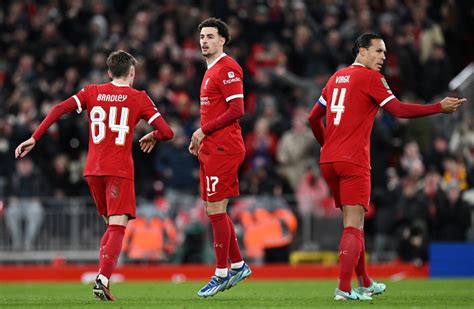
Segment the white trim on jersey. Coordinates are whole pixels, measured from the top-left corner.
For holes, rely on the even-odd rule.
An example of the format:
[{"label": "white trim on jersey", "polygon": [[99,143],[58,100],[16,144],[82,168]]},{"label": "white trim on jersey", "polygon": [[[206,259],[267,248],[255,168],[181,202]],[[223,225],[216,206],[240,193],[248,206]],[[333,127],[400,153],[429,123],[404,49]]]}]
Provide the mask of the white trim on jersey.
[{"label": "white trim on jersey", "polygon": [[82,111],[82,108],[81,103],[79,99],[76,95],[73,95],[73,97],[75,100],[77,104],[78,108],[77,107],[76,111],[79,115]]},{"label": "white trim on jersey", "polygon": [[161,115],[158,111],[157,113],[152,116],[148,121],[149,125],[150,124]]},{"label": "white trim on jersey", "polygon": [[214,65],[221,59],[226,56],[226,53],[222,53],[219,57],[206,67],[208,68],[206,69],[209,69]]},{"label": "white trim on jersey", "polygon": [[228,97],[224,100],[226,100],[226,102],[228,102],[236,98],[244,98],[244,95],[242,94],[234,94],[236,95],[232,95]]},{"label": "white trim on jersey", "polygon": [[318,100],[320,104],[326,107],[327,105],[327,103],[325,99],[321,96],[320,97]]},{"label": "white trim on jersey", "polygon": [[114,81],[111,81],[111,82],[114,86],[121,87],[130,87],[130,85],[126,84],[121,84]]},{"label": "white trim on jersey", "polygon": [[391,100],[395,98],[395,97],[396,96],[392,95],[388,97],[382,101],[379,105],[382,107]]},{"label": "white trim on jersey", "polygon": [[355,62],[351,65],[363,66],[361,67],[366,67],[366,66],[360,63],[356,62]]}]

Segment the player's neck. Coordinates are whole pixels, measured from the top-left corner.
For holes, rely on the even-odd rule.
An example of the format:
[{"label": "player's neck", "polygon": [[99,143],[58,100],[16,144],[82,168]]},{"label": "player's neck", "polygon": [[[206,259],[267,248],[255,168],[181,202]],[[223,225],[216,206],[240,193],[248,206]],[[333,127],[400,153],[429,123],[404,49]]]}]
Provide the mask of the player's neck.
[{"label": "player's neck", "polygon": [[357,65],[365,67],[367,67],[364,63],[363,61],[362,61],[357,57],[354,62],[353,65]]},{"label": "player's neck", "polygon": [[116,86],[123,87],[128,86],[129,88],[130,84],[130,81],[127,79],[115,78],[112,80],[112,84],[114,84]]},{"label": "player's neck", "polygon": [[211,67],[218,61],[223,57],[226,55],[223,51],[219,53],[216,53],[210,57],[208,58],[206,58],[207,68],[209,69]]}]

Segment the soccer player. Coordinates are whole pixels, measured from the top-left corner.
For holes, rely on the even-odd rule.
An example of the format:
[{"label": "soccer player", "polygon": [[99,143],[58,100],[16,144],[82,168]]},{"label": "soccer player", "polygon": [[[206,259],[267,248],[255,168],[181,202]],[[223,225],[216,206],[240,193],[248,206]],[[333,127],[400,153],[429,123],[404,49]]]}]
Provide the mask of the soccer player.
[{"label": "soccer player", "polygon": [[[228,198],[239,196],[238,170],[244,158],[245,150],[239,120],[244,114],[243,76],[241,67],[230,57],[224,53],[223,48],[230,40],[229,28],[222,20],[214,18],[208,18],[199,25],[201,51],[207,62],[207,70],[201,83],[200,96],[201,127],[193,133],[189,147],[189,152],[198,157],[200,165],[200,189],[206,212],[212,224],[216,264],[215,274],[211,279],[197,294],[202,297],[212,296],[219,292],[234,286],[242,280],[250,276],[251,270],[242,258],[238,244],[233,223],[227,212]],[[229,258],[232,264],[228,271],[228,262]]]},{"label": "soccer player", "polygon": [[[363,230],[364,214],[368,207],[370,194],[370,135],[375,116],[381,106],[396,117],[407,118],[421,117],[439,113],[453,113],[466,99],[446,97],[441,102],[426,105],[401,103],[393,94],[380,71],[385,60],[386,48],[381,36],[367,33],[356,39],[353,54],[356,58],[353,64],[336,72],[328,81],[309,116],[309,120],[314,135],[322,147],[320,159],[320,167],[323,175],[334,195],[336,206],[342,209],[344,228],[339,248],[340,266],[338,287],[335,291],[335,300],[371,300],[372,295],[383,293],[386,288],[385,284],[372,281],[366,272],[364,236]],[[360,288],[351,288],[351,275],[355,271],[358,278]],[[322,121],[323,116],[327,116],[325,129]]]},{"label": "soccer player", "polygon": [[109,281],[120,254],[125,231],[128,221],[135,218],[136,214],[134,183],[134,173],[132,153],[132,144],[134,129],[141,118],[147,121],[156,129],[140,139],[140,146],[143,152],[149,153],[153,148],[157,140],[170,140],[174,134],[145,91],[139,91],[132,88],[135,72],[136,59],[127,52],[120,50],[111,53],[107,60],[108,72],[111,82],[104,84],[92,84],[85,87],[76,94],[54,107],[28,140],[21,143],[15,150],[15,158],[22,158],[32,150],[36,143],[53,123],[66,113],[87,111],[89,122],[89,149],[84,174],[99,214],[104,217],[107,227],[100,243],[99,269],[93,290],[94,295],[103,301],[111,301],[116,300],[109,290]]}]

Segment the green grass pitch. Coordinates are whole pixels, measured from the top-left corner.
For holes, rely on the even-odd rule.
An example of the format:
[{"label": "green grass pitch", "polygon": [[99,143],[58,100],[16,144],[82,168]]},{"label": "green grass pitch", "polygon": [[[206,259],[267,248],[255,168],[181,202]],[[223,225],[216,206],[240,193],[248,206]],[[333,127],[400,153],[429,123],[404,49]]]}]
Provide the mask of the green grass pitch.
[{"label": "green grass pitch", "polygon": [[111,303],[101,302],[93,298],[91,285],[67,283],[0,284],[0,308],[76,308],[83,307],[92,308],[96,307],[121,308],[294,308],[362,307],[373,308],[377,307],[404,308],[474,308],[474,279],[432,280],[406,280],[395,282],[386,281],[388,290],[382,295],[376,296],[372,302],[337,302],[332,299],[336,283],[335,280],[315,280],[297,281],[293,280],[269,281],[253,280],[249,279],[235,287],[210,298],[202,299],[197,296],[195,292],[206,282],[190,282],[180,283],[158,282],[141,282],[119,283],[112,285],[112,291],[119,301]]}]

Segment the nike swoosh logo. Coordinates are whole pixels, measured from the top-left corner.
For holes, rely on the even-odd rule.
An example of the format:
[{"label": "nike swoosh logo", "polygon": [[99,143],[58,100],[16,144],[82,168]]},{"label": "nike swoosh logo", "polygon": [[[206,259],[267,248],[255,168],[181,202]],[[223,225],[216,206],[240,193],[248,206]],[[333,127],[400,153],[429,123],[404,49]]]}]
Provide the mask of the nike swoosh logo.
[{"label": "nike swoosh logo", "polygon": [[209,197],[214,195],[218,192],[213,192],[215,193],[209,193],[207,194],[208,196]]}]

